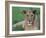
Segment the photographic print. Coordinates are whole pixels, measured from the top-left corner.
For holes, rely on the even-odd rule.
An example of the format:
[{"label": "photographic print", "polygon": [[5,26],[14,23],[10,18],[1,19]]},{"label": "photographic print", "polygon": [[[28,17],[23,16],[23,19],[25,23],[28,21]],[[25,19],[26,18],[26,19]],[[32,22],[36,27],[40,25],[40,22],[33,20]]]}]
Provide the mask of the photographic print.
[{"label": "photographic print", "polygon": [[25,31],[28,30],[26,31],[33,30],[40,30],[40,8],[32,7],[14,7],[13,5],[12,10],[12,31]]},{"label": "photographic print", "polygon": [[[6,29],[10,29],[8,30],[8,34],[14,34],[9,36],[21,36],[22,35],[22,36],[28,36],[28,35],[40,35],[40,34],[44,34],[44,30],[43,29],[44,29],[44,26],[43,27],[44,23],[43,23],[44,21],[43,21],[44,19],[43,18],[44,16],[43,15],[44,13],[43,12],[45,11],[43,10],[44,9],[44,3],[14,2],[14,3],[13,2],[7,2],[7,4],[8,6],[7,6],[7,11],[10,11],[7,13],[7,17],[8,15],[10,16],[8,17],[7,21],[8,21],[9,26],[8,26],[9,28]],[[9,21],[8,20],[9,20]],[[7,27],[7,26],[6,26]],[[7,32],[6,33],[7,33]],[[14,35],[15,34],[15,35]]]}]

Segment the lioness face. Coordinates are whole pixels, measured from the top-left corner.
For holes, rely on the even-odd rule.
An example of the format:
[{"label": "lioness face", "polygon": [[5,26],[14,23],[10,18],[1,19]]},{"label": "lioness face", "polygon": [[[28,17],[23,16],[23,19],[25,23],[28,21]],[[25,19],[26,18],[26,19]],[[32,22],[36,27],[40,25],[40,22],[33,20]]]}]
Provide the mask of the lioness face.
[{"label": "lioness face", "polygon": [[34,19],[34,15],[32,11],[26,11],[26,16],[25,14],[26,18],[26,19],[28,23],[28,24],[32,24],[32,23]]},{"label": "lioness face", "polygon": [[28,25],[31,25],[33,23],[35,14],[34,15],[33,11],[29,10],[25,11],[24,12],[26,21]]}]

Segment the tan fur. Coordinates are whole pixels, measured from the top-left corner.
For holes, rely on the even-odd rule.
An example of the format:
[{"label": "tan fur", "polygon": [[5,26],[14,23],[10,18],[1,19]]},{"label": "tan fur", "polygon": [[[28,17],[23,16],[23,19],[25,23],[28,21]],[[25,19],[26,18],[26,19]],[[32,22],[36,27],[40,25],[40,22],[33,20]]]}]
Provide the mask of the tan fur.
[{"label": "tan fur", "polygon": [[[25,18],[24,29],[27,30],[33,30],[34,28],[34,23],[33,25],[34,20],[34,13],[33,15],[32,11],[28,10],[27,12],[26,10]],[[29,22],[30,19],[30,22],[33,22],[31,23],[29,23]],[[31,16],[32,14],[33,16]]]}]

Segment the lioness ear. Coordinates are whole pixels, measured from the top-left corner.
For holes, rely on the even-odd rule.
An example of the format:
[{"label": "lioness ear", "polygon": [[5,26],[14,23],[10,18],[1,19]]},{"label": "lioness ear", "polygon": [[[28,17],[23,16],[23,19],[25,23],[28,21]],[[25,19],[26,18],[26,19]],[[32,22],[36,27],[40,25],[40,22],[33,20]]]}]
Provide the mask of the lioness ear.
[{"label": "lioness ear", "polygon": [[23,13],[26,14],[26,10],[23,10]]},{"label": "lioness ear", "polygon": [[36,12],[36,10],[33,10],[33,14],[37,13]]}]

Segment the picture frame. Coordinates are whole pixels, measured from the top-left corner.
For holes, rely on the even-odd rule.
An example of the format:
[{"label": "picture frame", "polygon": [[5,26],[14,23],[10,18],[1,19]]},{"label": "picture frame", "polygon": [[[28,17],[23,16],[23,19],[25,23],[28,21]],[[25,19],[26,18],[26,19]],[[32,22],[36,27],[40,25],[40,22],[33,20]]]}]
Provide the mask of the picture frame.
[{"label": "picture frame", "polygon": [[[31,36],[40,35],[44,35],[45,33],[45,4],[44,3],[40,3],[30,2],[26,2],[14,1],[5,1],[5,36],[8,37],[12,37],[25,36]],[[13,31],[12,28],[12,15],[13,17],[12,13],[13,14],[11,9],[13,8],[11,7],[14,7],[13,12],[15,8],[16,10],[18,7],[23,8],[21,7],[25,8],[24,7],[27,9],[26,7],[32,7],[31,10],[34,6],[34,8],[40,8],[40,16],[39,17],[41,21],[38,23],[42,25],[40,25],[40,30],[38,31],[39,30],[35,31],[37,30],[25,31],[17,31],[11,32]],[[22,8],[21,10],[23,11]],[[17,7],[17,8],[16,9],[16,7]]]}]

